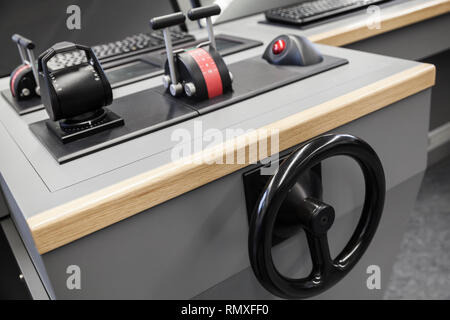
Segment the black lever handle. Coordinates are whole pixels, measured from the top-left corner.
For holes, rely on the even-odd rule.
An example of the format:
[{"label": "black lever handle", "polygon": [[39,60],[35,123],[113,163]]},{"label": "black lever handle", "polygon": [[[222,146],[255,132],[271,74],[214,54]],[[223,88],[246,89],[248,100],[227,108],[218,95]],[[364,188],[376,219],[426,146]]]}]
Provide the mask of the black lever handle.
[{"label": "black lever handle", "polygon": [[177,25],[184,23],[186,18],[184,14],[181,12],[171,14],[167,15],[153,18],[150,21],[150,25],[153,30],[157,30]]},{"label": "black lever handle", "polygon": [[215,4],[215,5],[206,6],[197,8],[193,8],[189,10],[187,14],[190,20],[195,21],[193,20],[198,20],[203,18],[207,18],[213,16],[218,15],[221,13],[221,9],[219,5]]},{"label": "black lever handle", "polygon": [[14,34],[12,37],[12,40],[21,46],[27,49],[33,50],[35,48],[35,44],[30,40],[18,34]]}]

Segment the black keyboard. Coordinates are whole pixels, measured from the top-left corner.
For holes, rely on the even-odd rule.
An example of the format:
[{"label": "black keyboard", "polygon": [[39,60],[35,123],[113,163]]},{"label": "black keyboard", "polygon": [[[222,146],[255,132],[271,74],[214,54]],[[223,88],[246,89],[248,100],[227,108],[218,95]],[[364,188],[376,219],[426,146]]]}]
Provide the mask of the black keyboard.
[{"label": "black keyboard", "polygon": [[291,6],[272,9],[265,13],[267,20],[271,21],[291,24],[302,25],[324,19],[351,11],[368,7],[368,6],[388,1],[390,0],[315,0],[300,3],[300,4]]},{"label": "black keyboard", "polygon": [[[142,33],[135,35],[129,36],[122,40],[105,44],[93,46],[92,48],[95,54],[100,61],[101,62],[116,60],[134,55],[153,51],[165,48],[162,30],[158,30],[150,33]],[[51,71],[55,71],[67,67],[87,62],[83,51],[73,51],[66,53],[57,55],[50,60],[48,64]],[[186,42],[195,41],[195,37],[178,29],[171,29],[170,31],[174,46]]]}]

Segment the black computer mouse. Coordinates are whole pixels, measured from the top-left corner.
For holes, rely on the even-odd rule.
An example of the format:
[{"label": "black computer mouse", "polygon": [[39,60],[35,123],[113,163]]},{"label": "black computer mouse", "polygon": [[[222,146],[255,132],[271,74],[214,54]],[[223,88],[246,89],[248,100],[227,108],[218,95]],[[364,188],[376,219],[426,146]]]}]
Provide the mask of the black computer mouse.
[{"label": "black computer mouse", "polygon": [[305,37],[294,35],[281,35],[274,39],[269,45],[264,52],[263,59],[267,60],[269,63],[277,65],[283,65],[306,66],[317,64],[323,61],[323,57],[314,44]]}]

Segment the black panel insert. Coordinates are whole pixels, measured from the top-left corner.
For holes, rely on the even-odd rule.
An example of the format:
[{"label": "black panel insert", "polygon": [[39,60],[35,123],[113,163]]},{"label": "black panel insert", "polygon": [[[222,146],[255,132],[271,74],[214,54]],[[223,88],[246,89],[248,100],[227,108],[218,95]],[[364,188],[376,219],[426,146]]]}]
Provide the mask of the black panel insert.
[{"label": "black panel insert", "polygon": [[38,122],[30,125],[31,130],[59,163],[64,163],[80,157],[152,132],[194,117],[198,115],[195,111],[185,106],[174,99],[165,97],[153,90],[148,90],[137,93],[117,99],[107,108],[124,120],[124,125],[91,135],[82,139],[64,144],[59,139],[47,126],[48,120]]},{"label": "black panel insert", "polygon": [[[106,75],[113,89],[158,76],[164,74],[163,66],[166,58],[163,50],[154,52],[125,58],[111,62],[102,63]],[[222,56],[229,55],[256,47],[261,46],[262,42],[244,38],[221,34],[216,37],[218,49]],[[0,92],[6,100],[16,111],[19,115],[23,115],[44,109],[40,97],[35,97],[29,100],[22,101],[18,101],[12,97],[9,88]],[[207,40],[202,39],[197,41],[183,44],[175,47],[189,48]]]},{"label": "black panel insert", "polygon": [[[234,75],[233,92],[208,100],[199,102],[182,96],[180,100],[186,105],[202,114],[210,112],[253,97],[312,76],[348,63],[347,60],[330,56],[325,56],[322,62],[314,65],[301,67],[295,66],[278,66],[270,64],[259,57],[244,60],[230,65],[229,70]],[[170,94],[166,93],[164,87],[161,86],[155,89],[169,98]]]},{"label": "black panel insert", "polygon": [[10,89],[6,89],[1,92],[1,94],[6,100],[14,109],[19,115],[23,115],[36,111],[44,109],[44,107],[41,102],[41,98],[35,96],[27,100],[20,100],[20,101],[14,98],[11,93]]},{"label": "black panel insert", "polygon": [[304,67],[292,66],[281,66],[271,65],[260,57],[256,57],[235,63],[229,66],[230,71],[234,74],[233,92],[210,100],[198,102],[184,98],[177,99],[168,94],[162,86],[126,96],[115,100],[112,105],[107,108],[125,121],[123,126],[97,133],[79,140],[64,144],[49,130],[46,124],[47,120],[31,124],[30,129],[59,163],[64,163],[86,155],[152,132],[198,116],[242,101],[292,83],[348,63],[345,59],[328,56],[324,56],[324,60],[318,64]]}]

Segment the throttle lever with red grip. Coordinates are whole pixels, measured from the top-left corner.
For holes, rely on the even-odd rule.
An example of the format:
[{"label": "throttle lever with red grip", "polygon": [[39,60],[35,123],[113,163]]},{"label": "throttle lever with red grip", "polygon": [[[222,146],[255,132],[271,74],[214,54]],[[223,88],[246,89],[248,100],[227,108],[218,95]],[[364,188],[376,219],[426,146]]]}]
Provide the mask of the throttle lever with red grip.
[{"label": "throttle lever with red grip", "polygon": [[[192,9],[188,13],[188,17],[192,20],[207,18],[209,41],[194,48],[183,49],[172,52],[172,43],[168,29],[170,27],[184,22],[185,17],[181,12],[161,17],[153,18],[150,22],[151,27],[155,30],[163,28],[167,54],[166,73],[163,77],[163,82],[165,86],[173,96],[178,97],[184,91],[185,95],[200,100],[211,99],[232,91],[232,76],[228,68],[220,54],[216,50],[213,30],[210,16],[220,14],[220,7],[216,5]],[[204,48],[208,44],[208,49]]]},{"label": "throttle lever with red grip", "polygon": [[17,45],[22,62],[22,64],[15,69],[13,71],[10,76],[10,90],[13,97],[18,100],[25,100],[40,95],[40,91],[36,66],[36,62],[34,54],[35,44],[30,40],[18,34],[13,34],[12,39]]}]

